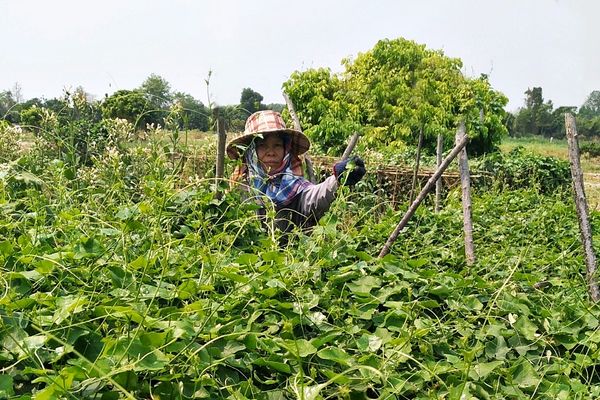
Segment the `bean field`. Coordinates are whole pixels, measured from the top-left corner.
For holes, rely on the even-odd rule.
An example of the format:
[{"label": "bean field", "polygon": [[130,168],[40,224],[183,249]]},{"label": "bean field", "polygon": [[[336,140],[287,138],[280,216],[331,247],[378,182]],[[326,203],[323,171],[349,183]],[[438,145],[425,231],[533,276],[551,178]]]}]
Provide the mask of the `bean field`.
[{"label": "bean field", "polygon": [[[286,247],[280,247],[278,231],[262,225],[255,215],[256,205],[244,201],[225,181],[214,183],[214,138],[208,135],[186,144],[182,133],[154,130],[141,139],[125,135],[131,128],[114,125],[109,136],[87,147],[84,155],[76,143],[40,132],[26,147],[12,141],[14,134],[3,136],[0,172],[0,398],[15,399],[524,399],[587,399],[600,397],[600,310],[588,299],[579,233],[566,162],[520,150],[473,162],[471,167],[489,178],[473,186],[473,214],[476,263],[466,266],[463,244],[460,188],[445,191],[441,210],[435,213],[429,199],[420,208],[385,257],[376,256],[409,205],[403,202],[394,207],[372,177],[379,163],[367,156],[367,178],[353,189],[341,188],[332,207],[311,233],[293,232]],[[592,227],[600,226],[600,214],[592,211]],[[217,187],[225,194],[217,200]]]}]

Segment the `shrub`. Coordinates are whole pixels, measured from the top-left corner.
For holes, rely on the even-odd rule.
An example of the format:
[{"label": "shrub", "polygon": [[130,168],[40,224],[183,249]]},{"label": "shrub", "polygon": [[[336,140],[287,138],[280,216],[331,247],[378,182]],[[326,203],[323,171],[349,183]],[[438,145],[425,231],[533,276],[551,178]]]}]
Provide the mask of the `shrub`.
[{"label": "shrub", "polygon": [[588,142],[580,145],[580,153],[589,157],[600,157],[600,143],[598,142]]},{"label": "shrub", "polygon": [[473,169],[485,175],[484,179],[485,187],[494,186],[504,189],[523,189],[533,187],[541,193],[549,193],[568,189],[571,181],[570,168],[567,161],[551,157],[538,155],[527,151],[520,145],[507,154],[503,153],[493,153],[485,156],[473,162]]}]

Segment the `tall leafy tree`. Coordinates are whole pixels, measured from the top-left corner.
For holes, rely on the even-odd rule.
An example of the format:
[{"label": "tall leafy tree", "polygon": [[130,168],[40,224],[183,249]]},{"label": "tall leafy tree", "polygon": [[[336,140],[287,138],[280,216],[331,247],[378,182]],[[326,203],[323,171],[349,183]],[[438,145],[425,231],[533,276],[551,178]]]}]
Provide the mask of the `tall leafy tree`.
[{"label": "tall leafy tree", "polygon": [[147,120],[150,122],[164,125],[164,118],[168,115],[168,111],[173,99],[170,84],[165,79],[156,74],[152,74],[140,85],[139,90],[146,98],[150,108]]},{"label": "tall leafy tree", "polygon": [[[431,50],[415,42],[400,38],[380,41],[370,51],[360,54],[354,59],[344,59],[345,72],[339,75],[332,75],[329,70],[320,69],[294,73],[283,86],[295,104],[307,131],[320,147],[339,152],[353,130],[362,129],[367,142],[373,146],[398,146],[415,145],[421,130],[424,134],[426,148],[434,149],[438,134],[444,134],[448,141],[453,140],[454,131],[459,119],[466,118],[471,138],[470,151],[479,153],[493,150],[497,142],[508,132],[502,123],[505,113],[503,109],[508,98],[491,88],[487,77],[483,76],[477,79],[467,79],[461,73],[462,62],[458,59],[446,57],[441,51]],[[484,118],[479,118],[482,110]]]},{"label": "tall leafy tree", "polygon": [[0,92],[0,119],[4,119],[11,120],[11,112],[13,108],[17,103],[11,91],[9,89],[4,91]]},{"label": "tall leafy tree", "polygon": [[526,135],[530,134],[548,136],[557,136],[558,134],[553,123],[554,119],[552,114],[553,110],[553,105],[551,101],[544,102],[543,92],[541,87],[528,88],[525,92],[525,106],[518,111],[515,118],[515,130],[518,135]]},{"label": "tall leafy tree", "polygon": [[182,124],[181,128],[197,129],[203,131],[207,131],[208,129],[210,111],[201,101],[197,100],[189,94],[181,92],[175,92],[173,95],[173,102],[180,104],[183,110],[182,113]]},{"label": "tall leafy tree", "polygon": [[264,97],[259,93],[255,91],[250,88],[244,88],[242,91],[240,101],[240,106],[241,110],[249,115],[257,111],[262,110],[266,108],[262,102]]},{"label": "tall leafy tree", "polygon": [[582,106],[581,106],[577,115],[577,120],[578,132],[585,136],[592,138],[600,137],[600,91],[594,89],[590,94]]},{"label": "tall leafy tree", "polygon": [[151,119],[149,115],[149,110],[151,110],[151,106],[142,92],[138,90],[118,90],[102,102],[101,107],[103,117],[108,118],[123,118],[134,124],[137,128],[141,128],[145,127],[146,123],[150,123]]},{"label": "tall leafy tree", "polygon": [[579,116],[586,118],[600,117],[600,90],[593,90],[590,94],[584,103],[579,110]]}]

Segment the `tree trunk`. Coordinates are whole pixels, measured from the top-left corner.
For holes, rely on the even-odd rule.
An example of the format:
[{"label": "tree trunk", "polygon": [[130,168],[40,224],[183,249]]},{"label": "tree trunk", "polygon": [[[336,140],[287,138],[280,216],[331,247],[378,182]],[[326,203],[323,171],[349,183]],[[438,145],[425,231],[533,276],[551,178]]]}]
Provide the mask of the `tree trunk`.
[{"label": "tree trunk", "polygon": [[[287,93],[283,92],[283,96],[293,121],[295,130],[302,132],[301,124],[295,110],[294,104],[293,103],[287,94]],[[304,160],[306,164],[306,171],[308,180],[313,183],[316,183],[313,164],[311,159],[308,153],[304,153]]]},{"label": "tree trunk", "polygon": [[415,167],[413,173],[413,177],[412,181],[410,194],[409,199],[409,203],[413,204],[412,203],[414,199],[414,194],[416,190],[417,180],[420,164],[421,152],[423,144],[423,128],[421,127],[419,135],[416,158],[415,163]]},{"label": "tree trunk", "polygon": [[[473,238],[473,232],[472,217],[471,213],[472,207],[470,189],[470,175],[468,163],[468,159],[466,147],[460,152],[458,158],[459,170],[460,174],[462,198],[463,216],[463,224],[466,262],[469,267],[475,263],[475,256]],[[467,139],[466,130],[464,121],[461,121],[456,133],[456,143]]]},{"label": "tree trunk", "polygon": [[[435,211],[436,213],[439,212],[441,205],[441,195],[443,187],[443,182],[440,178],[436,183]],[[437,138],[437,147],[436,151],[437,167],[439,167],[442,161],[443,149],[443,135],[440,133]]]},{"label": "tree trunk", "polygon": [[566,113],[565,120],[566,133],[568,142],[574,193],[574,199],[578,215],[582,244],[583,244],[586,267],[586,276],[589,294],[593,302],[600,300],[600,291],[596,279],[596,256],[593,248],[591,228],[588,215],[588,207],[586,199],[583,180],[583,176],[580,164],[580,157],[577,133],[575,119],[572,114]]},{"label": "tree trunk", "polygon": [[435,184],[449,165],[463,148],[467,145],[467,138],[465,137],[461,142],[457,144],[444,160],[435,172],[430,178],[419,194],[409,208],[393,232],[390,236],[379,254],[380,259],[389,253],[391,246],[395,241],[404,227],[405,227],[410,219],[426,196],[433,188]]}]

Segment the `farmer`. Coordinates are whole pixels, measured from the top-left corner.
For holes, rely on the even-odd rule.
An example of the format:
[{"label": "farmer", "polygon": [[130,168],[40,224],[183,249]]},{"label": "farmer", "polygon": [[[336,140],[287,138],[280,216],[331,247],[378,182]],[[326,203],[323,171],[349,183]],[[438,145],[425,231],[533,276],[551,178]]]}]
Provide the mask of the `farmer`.
[{"label": "farmer", "polygon": [[232,160],[242,158],[242,164],[237,167],[232,176],[234,181],[245,183],[251,197],[256,199],[258,203],[263,205],[259,211],[259,215],[266,215],[264,200],[265,196],[273,203],[276,213],[276,227],[285,232],[289,232],[295,225],[305,229],[314,226],[329,208],[334,198],[339,184],[354,185],[363,177],[366,171],[362,160],[357,156],[334,164],[332,175],[319,184],[314,184],[303,177],[302,163],[299,157],[309,149],[310,141],[302,132],[287,128],[280,114],[274,111],[267,110],[254,113],[246,121],[244,134],[232,140],[227,146],[227,154]]}]

